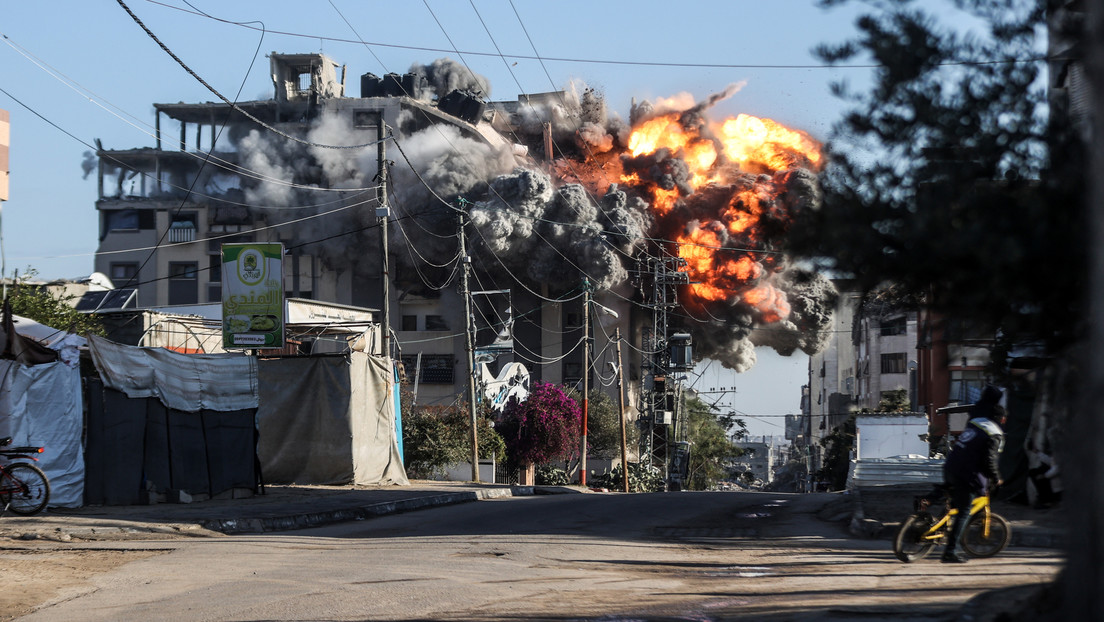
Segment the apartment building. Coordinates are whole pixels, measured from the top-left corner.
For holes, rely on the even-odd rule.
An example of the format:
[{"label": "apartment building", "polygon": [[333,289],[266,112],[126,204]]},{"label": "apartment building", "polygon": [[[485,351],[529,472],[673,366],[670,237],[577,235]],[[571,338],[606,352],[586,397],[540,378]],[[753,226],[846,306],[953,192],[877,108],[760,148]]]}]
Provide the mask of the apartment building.
[{"label": "apartment building", "polygon": [[[447,245],[457,254],[457,216],[420,222],[387,220],[396,205],[407,215],[421,211],[419,202],[450,201],[456,197],[428,196],[424,182],[405,158],[420,158],[426,168],[441,164],[432,149],[498,154],[519,164],[537,168],[551,152],[549,126],[530,122],[532,108],[563,98],[559,93],[527,95],[515,101],[485,103],[478,93],[460,90],[424,96],[431,86],[421,74],[361,76],[361,97],[347,95],[346,68],[322,54],[275,54],[270,54],[273,98],[230,105],[222,102],[155,104],[156,145],[117,150],[97,145],[100,229],[94,269],[109,276],[116,287],[137,290],[137,306],[146,308],[216,303],[221,300],[221,244],[239,242],[279,242],[285,246],[284,285],[286,297],[381,311],[386,304],[392,354],[401,359],[420,404],[449,404],[465,393],[468,376],[465,331],[473,323],[479,347],[493,343],[505,330],[513,349],[486,354],[493,371],[513,359],[529,366],[533,380],[577,384],[582,376],[582,299],[558,301],[555,289],[522,287],[473,265],[473,308],[469,316],[456,285],[456,269],[437,269],[421,256],[431,244]],[[593,328],[594,352],[608,357],[614,327],[630,335],[627,299],[598,295],[603,306],[621,309],[619,322],[607,320]],[[378,139],[390,133],[403,139],[386,146],[384,157],[403,177],[388,180],[388,200],[381,202]],[[391,237],[385,265],[380,223],[388,223]],[[477,156],[461,165],[479,168]]]}]

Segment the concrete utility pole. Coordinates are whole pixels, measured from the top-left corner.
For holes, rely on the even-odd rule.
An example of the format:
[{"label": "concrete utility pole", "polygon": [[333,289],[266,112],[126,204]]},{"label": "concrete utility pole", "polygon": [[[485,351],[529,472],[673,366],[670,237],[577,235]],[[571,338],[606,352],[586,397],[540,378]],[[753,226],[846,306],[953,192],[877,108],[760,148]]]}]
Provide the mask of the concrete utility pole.
[{"label": "concrete utility pole", "polygon": [[467,214],[461,211],[459,215],[459,227],[460,259],[463,263],[461,293],[464,301],[466,348],[469,373],[470,431],[471,447],[470,451],[471,467],[471,480],[476,483],[480,482],[478,458],[477,403],[476,374],[474,352],[474,341],[473,337],[474,321],[471,310],[471,301],[469,283],[469,276],[471,265],[466,246],[465,226]]},{"label": "concrete utility pole", "polygon": [[377,175],[379,183],[378,200],[376,211],[380,231],[381,251],[381,288],[382,292],[381,313],[381,341],[382,353],[384,357],[390,358],[389,293],[389,265],[388,230],[389,208],[387,194],[387,180],[386,153],[384,137],[386,127],[383,117],[383,112],[379,111],[377,121],[377,148],[378,171]]},{"label": "concrete utility pole", "polygon": [[587,432],[590,355],[589,341],[590,291],[588,279],[584,278],[583,283],[584,292],[583,311],[583,365],[582,388],[583,395],[582,401],[581,438],[580,471],[580,486],[587,486]]},{"label": "concrete utility pole", "polygon": [[[0,211],[4,201],[8,200],[10,168],[9,164],[10,122],[10,113],[6,110],[0,110]],[[0,279],[6,278],[6,259],[3,246],[2,227],[0,225]],[[5,279],[3,286],[3,298],[7,299],[7,283]]]},{"label": "concrete utility pole", "polygon": [[620,328],[615,329],[614,339],[616,344],[616,358],[618,382],[619,418],[620,422],[621,444],[621,459],[623,475],[623,484],[624,492],[629,493],[627,451],[626,422],[624,396],[624,376],[622,367],[621,344]]}]

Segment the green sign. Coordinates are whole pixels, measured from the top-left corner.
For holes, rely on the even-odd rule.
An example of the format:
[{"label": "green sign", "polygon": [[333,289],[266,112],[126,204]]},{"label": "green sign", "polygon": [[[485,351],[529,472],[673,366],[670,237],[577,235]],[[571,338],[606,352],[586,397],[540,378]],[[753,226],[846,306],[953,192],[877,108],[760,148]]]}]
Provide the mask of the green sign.
[{"label": "green sign", "polygon": [[282,267],[283,245],[278,243],[268,244],[222,244],[222,268],[223,348],[284,348],[284,297]]}]

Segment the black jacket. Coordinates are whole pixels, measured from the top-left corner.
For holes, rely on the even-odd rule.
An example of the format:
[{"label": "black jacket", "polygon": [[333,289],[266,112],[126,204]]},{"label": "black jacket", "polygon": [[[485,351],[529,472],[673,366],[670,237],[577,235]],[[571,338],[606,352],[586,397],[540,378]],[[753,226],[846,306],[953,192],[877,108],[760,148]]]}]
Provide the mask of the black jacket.
[{"label": "black jacket", "polygon": [[969,420],[964,430],[957,438],[948,457],[944,467],[948,479],[966,483],[977,491],[984,491],[990,482],[995,482],[1000,479],[999,468],[999,456],[1004,444],[1004,436],[1000,425],[986,417],[976,417]]}]

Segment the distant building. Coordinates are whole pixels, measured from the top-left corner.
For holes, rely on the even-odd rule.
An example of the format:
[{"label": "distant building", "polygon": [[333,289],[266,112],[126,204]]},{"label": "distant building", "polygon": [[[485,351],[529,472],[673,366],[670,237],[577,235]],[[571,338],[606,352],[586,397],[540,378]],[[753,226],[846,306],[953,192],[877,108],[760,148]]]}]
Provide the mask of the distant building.
[{"label": "distant building", "polygon": [[773,480],[776,469],[782,465],[789,453],[790,445],[785,443],[781,439],[771,436],[754,436],[735,442],[736,446],[748,452],[736,460],[738,470],[750,471],[756,479],[764,483],[769,483]]}]

